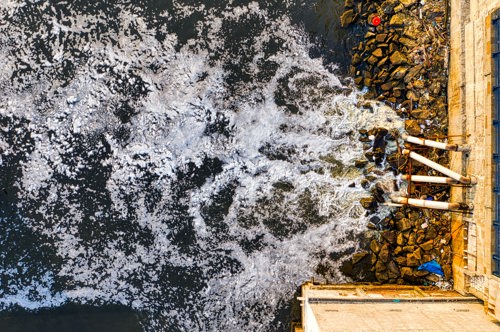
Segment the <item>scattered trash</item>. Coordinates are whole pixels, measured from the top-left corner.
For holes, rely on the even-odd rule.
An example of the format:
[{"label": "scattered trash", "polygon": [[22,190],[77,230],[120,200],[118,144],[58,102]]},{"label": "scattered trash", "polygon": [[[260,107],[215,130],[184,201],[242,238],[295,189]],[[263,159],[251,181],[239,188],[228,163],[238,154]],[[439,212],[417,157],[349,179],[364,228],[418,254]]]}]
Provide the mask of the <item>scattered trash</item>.
[{"label": "scattered trash", "polygon": [[436,274],[443,277],[444,276],[444,272],[442,268],[439,264],[435,259],[432,260],[419,266],[418,268],[419,272],[421,270],[428,271],[428,272]]}]

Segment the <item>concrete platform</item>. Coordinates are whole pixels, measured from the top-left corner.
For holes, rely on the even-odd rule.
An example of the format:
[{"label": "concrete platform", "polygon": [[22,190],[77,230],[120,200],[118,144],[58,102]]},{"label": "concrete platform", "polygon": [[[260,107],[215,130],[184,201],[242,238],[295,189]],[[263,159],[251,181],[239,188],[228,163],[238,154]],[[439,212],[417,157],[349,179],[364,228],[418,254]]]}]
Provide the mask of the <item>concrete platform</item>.
[{"label": "concrete platform", "polygon": [[302,325],[295,328],[296,332],[377,331],[500,331],[500,324],[493,318],[485,313],[483,302],[474,297],[463,296],[454,291],[443,291],[427,287],[401,286],[339,285],[315,285],[311,283],[307,283],[302,286],[302,295],[299,299],[302,303]]}]

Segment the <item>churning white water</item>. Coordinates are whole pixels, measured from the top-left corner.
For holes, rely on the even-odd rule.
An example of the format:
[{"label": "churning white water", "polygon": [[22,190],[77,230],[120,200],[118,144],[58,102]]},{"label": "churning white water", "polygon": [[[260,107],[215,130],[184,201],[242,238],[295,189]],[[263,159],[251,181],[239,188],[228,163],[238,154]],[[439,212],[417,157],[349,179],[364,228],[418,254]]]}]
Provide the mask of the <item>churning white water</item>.
[{"label": "churning white water", "polygon": [[298,285],[316,275],[318,263],[329,261],[331,281],[346,282],[338,268],[347,255],[332,260],[332,253],[350,253],[360,246],[356,236],[365,231],[367,218],[358,200],[369,193],[359,185],[363,175],[353,162],[364,155],[357,130],[377,127],[398,128],[402,123],[392,110],[374,103],[372,108],[357,108],[359,93],[341,83],[334,66],[310,55],[311,43],[300,25],[292,23],[287,11],[291,4],[237,3],[188,5],[175,1],[170,5],[147,14],[143,4],[114,4],[94,6],[79,2],[54,5],[47,1],[4,1],[0,6],[3,18],[0,22],[0,165],[4,172],[1,189],[5,191],[0,218],[3,225],[0,256],[0,303],[4,309],[16,304],[30,309],[72,302],[97,304],[120,303],[145,313],[144,328],[156,331],[268,331],[281,328],[285,322],[276,322],[277,311],[287,305]]}]

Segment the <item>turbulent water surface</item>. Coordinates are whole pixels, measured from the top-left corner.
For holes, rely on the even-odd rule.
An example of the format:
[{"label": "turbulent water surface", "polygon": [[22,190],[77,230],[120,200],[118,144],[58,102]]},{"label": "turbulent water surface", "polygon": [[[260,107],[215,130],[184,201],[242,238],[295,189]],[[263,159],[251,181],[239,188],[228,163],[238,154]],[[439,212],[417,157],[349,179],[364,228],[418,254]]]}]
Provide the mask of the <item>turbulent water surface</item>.
[{"label": "turbulent water surface", "polygon": [[357,201],[367,193],[359,184],[362,176],[352,163],[364,153],[356,130],[376,126],[399,127],[393,111],[375,105],[373,109],[356,108],[358,95],[340,77],[321,41],[306,33],[315,1],[173,1],[3,0],[0,5],[0,180],[0,308],[16,306],[32,309],[69,303],[96,304],[122,304],[142,312],[145,331],[285,331],[288,306],[298,285],[316,275],[317,265],[330,266],[327,277],[334,281],[345,281],[338,267],[359,246],[357,236],[364,231],[367,217]]}]

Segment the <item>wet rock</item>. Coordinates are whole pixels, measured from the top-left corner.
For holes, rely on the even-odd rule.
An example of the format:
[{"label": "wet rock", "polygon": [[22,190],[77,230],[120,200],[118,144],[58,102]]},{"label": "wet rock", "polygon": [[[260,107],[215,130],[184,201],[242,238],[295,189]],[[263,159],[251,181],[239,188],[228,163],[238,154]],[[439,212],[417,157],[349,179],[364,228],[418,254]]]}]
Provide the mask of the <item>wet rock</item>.
[{"label": "wet rock", "polygon": [[354,6],[354,0],[345,0],[344,4],[345,8],[353,8]]},{"label": "wet rock", "polygon": [[375,199],[372,197],[364,197],[366,198],[361,198],[360,202],[363,207],[364,208],[368,210],[373,209],[374,209],[377,207],[377,203]]},{"label": "wet rock", "polygon": [[370,254],[367,252],[363,252],[354,254],[353,255],[351,259],[353,264],[357,264],[359,262],[367,256]]},{"label": "wet rock", "polygon": [[382,246],[381,246],[379,242],[374,239],[370,243],[370,248],[372,251],[372,252],[376,253],[376,254],[380,252]]},{"label": "wet rock", "polygon": [[353,23],[357,16],[356,11],[355,13],[354,9],[347,9],[349,10],[344,11],[340,19],[341,21],[341,25],[342,27],[346,27],[352,23]]},{"label": "wet rock", "polygon": [[363,168],[368,164],[368,160],[364,159],[359,159],[355,161],[355,167],[359,168]]}]

